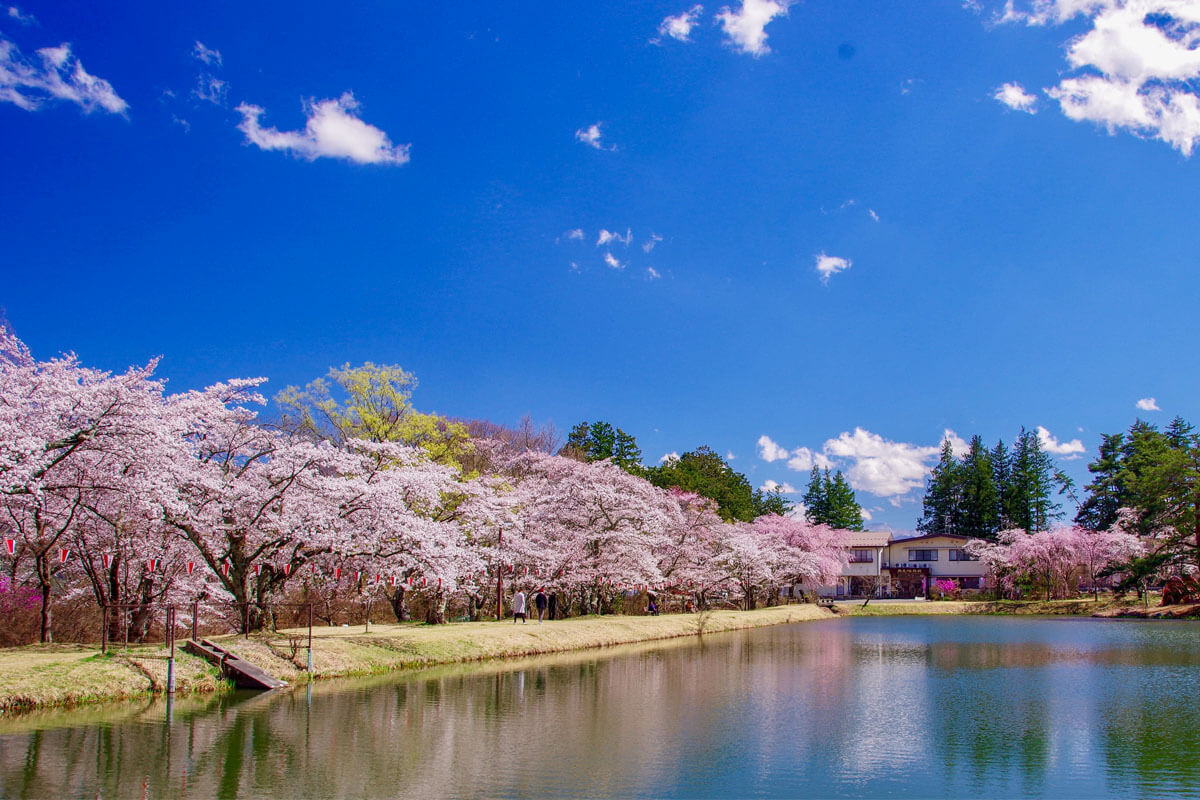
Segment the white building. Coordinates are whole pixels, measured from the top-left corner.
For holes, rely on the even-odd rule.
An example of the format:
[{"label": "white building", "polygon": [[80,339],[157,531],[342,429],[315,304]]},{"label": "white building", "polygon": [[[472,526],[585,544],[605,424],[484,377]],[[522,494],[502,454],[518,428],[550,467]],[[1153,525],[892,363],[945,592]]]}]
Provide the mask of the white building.
[{"label": "white building", "polygon": [[847,532],[844,545],[849,561],[835,585],[818,587],[818,594],[844,597],[874,595],[904,597],[925,596],[933,582],[939,580],[951,580],[961,589],[983,589],[986,568],[984,564],[966,553],[964,547],[969,538],[964,536],[937,534],[895,539],[888,532]]}]

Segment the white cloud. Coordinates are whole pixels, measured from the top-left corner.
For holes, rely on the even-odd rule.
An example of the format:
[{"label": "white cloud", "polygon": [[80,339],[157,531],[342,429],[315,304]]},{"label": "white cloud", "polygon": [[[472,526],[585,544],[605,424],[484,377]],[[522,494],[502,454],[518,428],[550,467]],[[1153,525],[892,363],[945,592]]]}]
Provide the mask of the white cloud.
[{"label": "white cloud", "polygon": [[605,229],[601,229],[595,246],[604,246],[616,241],[628,247],[632,239],[631,229],[627,229],[626,234],[622,237],[618,232],[611,232]]},{"label": "white cloud", "polygon": [[1136,406],[1138,409],[1148,411],[1161,411],[1161,409],[1158,405],[1154,397],[1149,397],[1145,398],[1142,398],[1137,401]]},{"label": "white cloud", "polygon": [[605,252],[604,259],[605,263],[610,267],[614,269],[622,270],[626,265],[622,263],[609,252]]},{"label": "white cloud", "polygon": [[945,429],[941,441],[944,442],[948,440],[950,442],[953,455],[958,458],[966,456],[970,449],[970,444],[963,439],[950,429]]},{"label": "white cloud", "polygon": [[198,76],[196,88],[192,91],[192,96],[200,100],[223,106],[228,92],[228,83],[209,75]]},{"label": "white cloud", "polygon": [[667,453],[660,457],[659,463],[667,463],[672,461],[676,461],[680,459],[680,455],[676,450],[671,452]]},{"label": "white cloud", "polygon": [[653,267],[647,267],[647,276],[649,280],[655,280],[661,277],[660,273]]},{"label": "white cloud", "polygon": [[736,457],[730,449],[725,455],[726,461],[730,461],[735,460]]},{"label": "white cloud", "polygon": [[872,220],[876,222],[880,222],[880,218],[874,209],[868,209],[868,213]]},{"label": "white cloud", "polygon": [[563,237],[568,240],[583,240],[584,236],[583,229],[577,228],[564,232]]},{"label": "white cloud", "polygon": [[602,123],[598,122],[585,128],[577,129],[575,136],[576,140],[599,150],[610,151],[616,151],[616,145],[606,145],[602,138],[603,134],[601,129]]},{"label": "white cloud", "polygon": [[1037,113],[1036,105],[1037,99],[1034,95],[1027,93],[1019,83],[1011,82],[1004,84],[995,90],[993,98],[1012,109],[1032,114]]},{"label": "white cloud", "polygon": [[1020,10],[1009,0],[996,22],[1015,22],[1030,25],[1060,24],[1081,15],[1089,22],[1089,28],[1066,43],[1067,59],[1074,72],[1044,91],[1069,119],[1097,123],[1112,133],[1123,129],[1137,136],[1161,140],[1189,157],[1200,138],[1200,4],[1195,0],[1035,0],[1029,10]]},{"label": "white cloud", "polygon": [[642,248],[645,253],[650,253],[658,243],[663,241],[663,237],[652,232],[649,239],[642,244]]},{"label": "white cloud", "polygon": [[72,56],[70,44],[37,49],[38,63],[25,59],[12,41],[0,36],[0,102],[11,103],[27,111],[34,111],[48,100],[61,100],[76,104],[86,113],[101,110],[115,114],[124,114],[129,105],[116,92],[109,82],[87,73],[78,58]]},{"label": "white cloud", "polygon": [[841,271],[848,269],[852,266],[852,262],[845,258],[830,256],[823,251],[815,257],[816,269],[820,274],[822,282],[827,284],[831,276]]},{"label": "white cloud", "polygon": [[768,436],[764,434],[757,440],[757,451],[760,458],[768,462],[772,462],[784,459],[789,456],[789,451],[776,443]]},{"label": "white cloud", "polygon": [[763,484],[759,490],[770,493],[777,492],[784,494],[793,494],[797,492],[797,489],[787,482],[781,483],[768,479]]},{"label": "white cloud", "polygon": [[9,6],[7,10],[7,16],[12,19],[24,25],[32,25],[37,23],[36,19],[32,14],[23,12],[17,6]]},{"label": "white cloud", "polygon": [[197,40],[192,51],[192,56],[203,63],[219,67],[222,66],[222,58],[221,54],[218,50],[208,48],[204,44]]},{"label": "white cloud", "polygon": [[859,510],[864,521],[871,521],[873,518],[872,512],[864,507]]},{"label": "white cloud", "polygon": [[786,16],[787,12],[792,0],[742,0],[738,11],[732,11],[729,7],[725,7],[715,16],[730,43],[737,51],[759,57],[770,52],[766,39],[765,26],[778,16]]},{"label": "white cloud", "polygon": [[927,462],[939,453],[938,446],[926,447],[890,441],[857,426],[853,433],[843,432],[840,436],[825,443],[824,449],[829,455],[853,460],[846,475],[853,488],[866,491],[880,497],[897,497],[923,486],[928,469]]},{"label": "white cloud", "polygon": [[802,472],[809,472],[814,466],[822,469],[831,468],[834,464],[824,453],[811,450],[806,447],[799,447],[791,452],[787,465],[791,470]]},{"label": "white cloud", "polygon": [[1044,426],[1038,426],[1037,433],[1042,450],[1055,455],[1077,457],[1086,451],[1080,439],[1075,439],[1068,442],[1059,442]]},{"label": "white cloud", "polygon": [[659,36],[668,36],[679,41],[690,41],[690,35],[703,11],[703,6],[698,4],[676,16],[669,16],[663,19],[658,28]]},{"label": "white cloud", "polygon": [[238,127],[245,135],[247,141],[265,150],[285,150],[300,158],[311,160],[321,157],[340,158],[363,164],[379,164],[402,165],[408,162],[410,145],[394,145],[382,130],[362,121],[356,114],[359,104],[349,91],[337,99],[310,100],[303,105],[308,118],[304,131],[281,131],[260,126],[259,117],[265,113],[262,107],[243,103],[235,108],[244,117]]}]

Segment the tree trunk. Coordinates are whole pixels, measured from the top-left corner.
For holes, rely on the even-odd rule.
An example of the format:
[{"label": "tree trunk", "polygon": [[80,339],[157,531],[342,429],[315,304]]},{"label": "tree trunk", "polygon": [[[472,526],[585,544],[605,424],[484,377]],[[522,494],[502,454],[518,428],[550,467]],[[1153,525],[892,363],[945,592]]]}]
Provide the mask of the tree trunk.
[{"label": "tree trunk", "polygon": [[399,622],[405,622],[410,621],[411,617],[406,605],[406,592],[403,586],[397,586],[396,590],[392,593],[389,599],[392,609],[396,617]]},{"label": "tree trunk", "polygon": [[52,622],[51,599],[51,587],[48,581],[42,579],[41,584],[41,617],[40,640],[43,644],[52,642]]},{"label": "tree trunk", "polygon": [[445,591],[438,590],[430,599],[427,605],[426,620],[427,624],[437,625],[446,624],[446,607],[447,603]]}]

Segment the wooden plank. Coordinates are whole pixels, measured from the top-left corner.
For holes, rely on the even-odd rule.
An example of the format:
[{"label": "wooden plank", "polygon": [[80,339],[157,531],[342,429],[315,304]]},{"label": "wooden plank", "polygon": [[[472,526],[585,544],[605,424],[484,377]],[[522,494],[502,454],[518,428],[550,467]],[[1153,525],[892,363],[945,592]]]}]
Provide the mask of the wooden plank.
[{"label": "wooden plank", "polygon": [[221,667],[224,673],[233,679],[238,688],[264,690],[286,687],[286,682],[272,676],[257,666],[241,658],[210,640],[188,640],[184,645],[185,651],[204,658]]}]

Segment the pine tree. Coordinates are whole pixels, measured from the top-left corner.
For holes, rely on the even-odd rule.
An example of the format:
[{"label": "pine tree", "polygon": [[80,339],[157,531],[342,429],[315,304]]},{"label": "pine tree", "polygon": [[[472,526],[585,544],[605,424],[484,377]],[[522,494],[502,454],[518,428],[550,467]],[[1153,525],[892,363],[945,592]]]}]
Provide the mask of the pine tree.
[{"label": "pine tree", "polygon": [[610,459],[616,464],[632,474],[641,474],[643,468],[641,464],[642,453],[633,436],[605,421],[598,421],[593,423],[581,422],[573,427],[560,454],[588,462]]},{"label": "pine tree", "polygon": [[1037,434],[1022,428],[1013,449],[1010,464],[1010,479],[1004,499],[1006,515],[1013,526],[1032,532],[1047,530],[1052,520],[1061,516],[1060,505],[1053,500],[1053,491],[1056,483],[1054,467],[1050,456],[1042,450]]},{"label": "pine tree", "polygon": [[806,519],[815,524],[827,516],[829,508],[825,486],[820,469],[814,465],[811,470],[809,483],[803,498]]},{"label": "pine tree", "polygon": [[999,513],[1000,503],[990,454],[985,448],[981,437],[977,435],[972,438],[969,451],[960,466],[962,481],[962,513],[958,533],[975,538],[994,540],[999,530]]},{"label": "pine tree", "polygon": [[917,526],[918,530],[931,534],[952,534],[958,531],[961,514],[962,481],[960,465],[954,455],[951,442],[948,438],[943,441],[938,464],[934,466],[928,479],[923,505],[923,515]]},{"label": "pine tree", "polygon": [[1094,476],[1092,482],[1085,486],[1088,495],[1081,504],[1075,517],[1075,522],[1088,529],[1097,531],[1109,529],[1117,520],[1119,508],[1130,505],[1129,493],[1123,482],[1122,452],[1124,445],[1124,434],[1103,435],[1096,460],[1088,465],[1088,471]]},{"label": "pine tree", "polygon": [[858,531],[864,530],[861,505],[857,502],[854,491],[839,469],[830,481],[827,470],[824,477],[824,488],[828,510],[828,517],[820,521],[835,528]]},{"label": "pine tree", "polygon": [[1006,530],[1013,526],[1006,501],[1011,480],[1010,471],[1010,454],[1008,449],[1001,438],[990,453],[990,457],[993,474],[993,481],[997,494],[997,530]]}]

